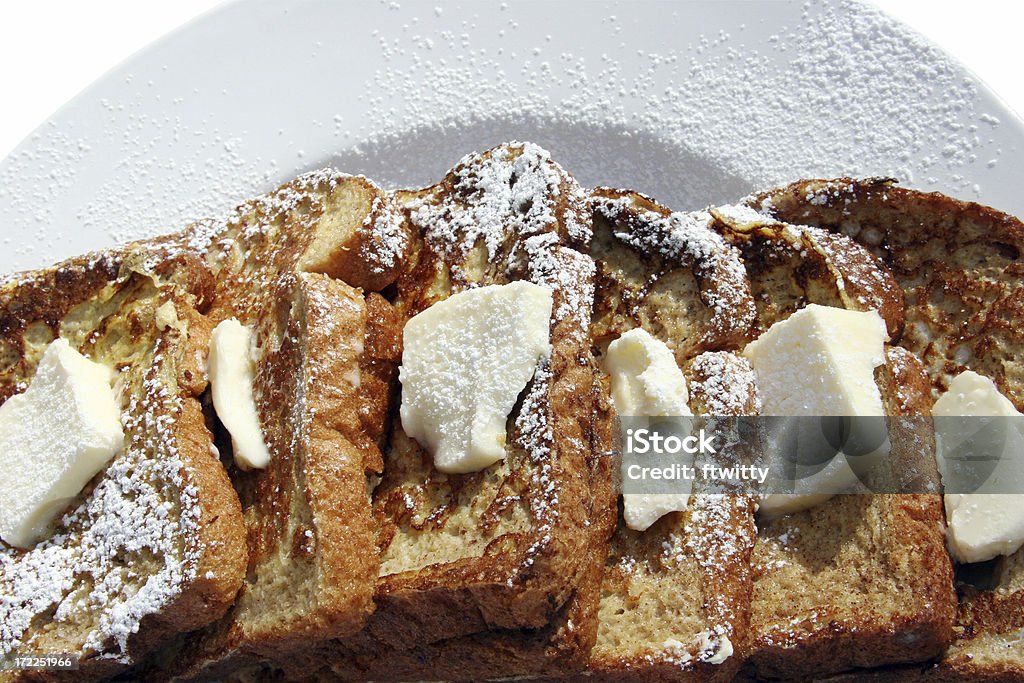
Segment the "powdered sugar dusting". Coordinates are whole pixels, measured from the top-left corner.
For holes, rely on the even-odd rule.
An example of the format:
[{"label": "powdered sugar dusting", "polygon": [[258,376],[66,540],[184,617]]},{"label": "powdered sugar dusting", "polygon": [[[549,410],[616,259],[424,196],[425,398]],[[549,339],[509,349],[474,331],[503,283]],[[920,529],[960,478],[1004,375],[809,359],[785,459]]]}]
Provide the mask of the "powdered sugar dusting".
[{"label": "powdered sugar dusting", "polygon": [[571,329],[578,341],[589,340],[589,329],[594,298],[594,281],[596,266],[593,259],[577,251],[557,245],[557,236],[551,233],[529,237],[525,242],[529,280],[553,291],[553,318],[556,322],[572,318],[575,322]]},{"label": "powdered sugar dusting", "polygon": [[521,254],[514,249],[506,254],[501,250],[511,241],[520,241],[532,236],[555,231],[558,226],[557,204],[563,183],[574,182],[552,162],[549,153],[535,144],[511,142],[482,155],[471,154],[463,158],[452,171],[452,190],[443,192],[441,200],[435,203],[430,194],[410,206],[412,223],[423,232],[426,240],[450,262],[458,264],[479,241],[486,247],[488,262],[495,262],[504,256],[506,269],[511,270],[517,265],[515,261]]},{"label": "powdered sugar dusting", "polygon": [[552,377],[549,360],[545,359],[538,366],[531,384],[524,397],[520,413],[516,419],[516,430],[520,435],[521,443],[536,467],[534,471],[535,482],[545,494],[534,498],[532,503],[534,519],[538,520],[538,528],[540,535],[550,531],[553,521],[552,516],[557,510],[557,500],[556,483],[552,478],[550,460],[551,445],[555,439],[548,408]]},{"label": "powdered sugar dusting", "polygon": [[93,617],[96,623],[80,645],[82,653],[128,662],[127,644],[145,616],[161,612],[181,593],[183,586],[194,578],[201,548],[194,547],[200,514],[195,488],[185,482],[173,425],[182,408],[180,398],[168,390],[158,378],[155,368],[149,369],[142,392],[132,395],[122,419],[127,438],[125,451],[113,461],[92,493],[62,520],[62,532],[22,554],[5,546],[0,553],[0,659],[19,652],[23,646],[32,647],[32,640],[22,641],[31,624],[52,610],[52,623],[86,623]]},{"label": "powdered sugar dusting", "polygon": [[[400,41],[380,41],[384,64],[366,83],[374,116],[367,139],[347,158],[369,160],[368,172],[392,182],[414,183],[423,179],[397,153],[407,154],[409,142],[442,160],[452,147],[479,146],[497,130],[531,139],[549,148],[587,184],[615,182],[645,188],[677,207],[692,208],[744,193],[754,186],[779,183],[796,177],[848,175],[892,175],[911,184],[974,195],[985,157],[1002,154],[988,133],[997,123],[978,105],[977,85],[941,52],[876,9],[852,0],[806,2],[790,23],[766,38],[742,25],[710,26],[697,42],[674,49],[651,51],[630,23],[604,17],[602,31],[608,30],[600,60],[581,56],[567,35],[554,55],[542,44],[529,59],[504,52],[501,39],[483,42],[473,31],[440,33],[430,42],[474,52],[473,60],[449,60],[435,49],[421,51]],[[412,65],[397,67],[408,53],[417,54]],[[398,110],[383,105],[398,100],[405,102]],[[516,72],[529,88],[517,89]],[[677,20],[688,20],[684,9]]]},{"label": "powdered sugar dusting", "polygon": [[760,413],[760,402],[755,389],[756,379],[753,369],[748,360],[734,353],[726,352],[705,352],[696,357],[691,365],[688,381],[693,394],[700,397],[704,414],[712,416],[739,416]]},{"label": "powdered sugar dusting", "polygon": [[410,239],[402,227],[401,215],[384,195],[379,195],[374,198],[370,211],[361,226],[364,233],[370,236],[370,240],[362,242],[360,255],[372,271],[379,274],[396,267],[401,256],[405,254]]},{"label": "powdered sugar dusting", "polygon": [[642,254],[659,255],[684,267],[691,267],[702,282],[701,301],[712,313],[709,334],[747,329],[757,314],[750,293],[749,281],[739,251],[712,228],[714,217],[706,211],[686,213],[653,210],[640,205],[639,201],[651,201],[646,196],[626,191],[597,189],[591,196],[591,204],[595,212],[602,215],[617,226],[615,237]]}]

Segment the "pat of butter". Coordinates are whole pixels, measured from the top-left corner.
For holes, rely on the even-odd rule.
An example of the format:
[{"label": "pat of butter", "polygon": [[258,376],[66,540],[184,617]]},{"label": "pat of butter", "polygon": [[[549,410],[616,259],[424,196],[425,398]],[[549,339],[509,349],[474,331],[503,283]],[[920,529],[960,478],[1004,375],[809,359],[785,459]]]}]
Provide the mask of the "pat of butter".
[{"label": "pat of butter", "polygon": [[621,416],[646,416],[651,417],[693,415],[688,406],[688,391],[684,375],[676,363],[673,353],[665,343],[655,338],[642,328],[635,328],[625,333],[610,344],[603,360],[604,370],[610,375],[612,399],[617,413]]},{"label": "pat of butter", "polygon": [[[1000,393],[991,379],[970,371],[964,371],[951,382],[948,390],[934,403],[933,412],[936,422],[939,469],[943,484],[949,489],[964,489],[961,477],[968,476],[959,466],[952,454],[961,452],[965,442],[972,450],[985,451],[990,446],[998,446],[999,458],[987,479],[975,493],[947,493],[944,497],[948,524],[947,543],[954,556],[961,562],[978,562],[1013,553],[1024,544],[1024,496],[1016,493],[985,493],[986,489],[991,490],[1024,492],[1024,434],[1021,430],[1021,415],[1007,398]],[[978,433],[979,421],[950,419],[961,416],[967,418],[992,417],[1008,417],[1005,432],[999,433],[999,444],[978,443],[986,437]]]},{"label": "pat of butter", "polygon": [[726,635],[720,636],[718,650],[711,656],[703,660],[708,663],[717,665],[723,663],[734,654],[734,649],[730,639]]},{"label": "pat of butter", "polygon": [[466,473],[480,470],[506,457],[506,421],[517,399],[534,374],[539,362],[550,355],[549,330],[553,296],[547,288],[528,282],[520,281],[504,285],[491,285],[463,291],[433,305],[410,319],[404,327],[404,347],[399,376],[402,387],[400,415],[404,431],[433,454],[436,468],[445,473]]},{"label": "pat of butter", "polygon": [[0,466],[4,474],[0,488],[0,538],[14,547],[28,548],[43,537],[54,518],[108,462],[123,446],[124,436],[120,420],[121,410],[110,384],[114,376],[110,369],[83,356],[63,339],[57,339],[46,348],[28,388],[24,393],[10,397],[0,408]]},{"label": "pat of butter", "polygon": [[[885,323],[876,311],[862,312],[811,304],[775,324],[744,350],[743,354],[753,365],[765,416],[884,416],[884,410],[880,393],[874,378],[874,369],[884,363],[884,343],[888,339]],[[796,480],[793,493],[778,493],[763,495],[760,505],[761,514],[776,516],[811,507],[831,497],[832,493],[822,491],[835,491],[856,483],[857,476],[841,453],[815,474]],[[783,455],[774,450],[771,438],[766,445],[770,466]],[[860,457],[878,457],[888,452],[889,444],[887,440],[876,452]],[[780,438],[776,443],[786,442],[787,438]]]},{"label": "pat of butter", "polygon": [[[694,416],[688,406],[688,391],[685,377],[676,363],[673,353],[665,344],[641,328],[636,328],[625,333],[610,344],[603,360],[603,368],[610,375],[612,400],[617,414],[624,417],[657,417]],[[624,520],[629,528],[639,531],[645,530],[667,513],[686,510],[689,500],[690,490],[682,490],[678,493],[623,494]],[[680,482],[683,488],[689,482]]]},{"label": "pat of butter", "polygon": [[252,332],[235,319],[227,319],[218,324],[211,335],[208,367],[213,401],[217,415],[231,436],[235,462],[242,469],[264,469],[270,461],[270,453],[265,443],[255,401],[254,388],[255,363],[252,356]]}]

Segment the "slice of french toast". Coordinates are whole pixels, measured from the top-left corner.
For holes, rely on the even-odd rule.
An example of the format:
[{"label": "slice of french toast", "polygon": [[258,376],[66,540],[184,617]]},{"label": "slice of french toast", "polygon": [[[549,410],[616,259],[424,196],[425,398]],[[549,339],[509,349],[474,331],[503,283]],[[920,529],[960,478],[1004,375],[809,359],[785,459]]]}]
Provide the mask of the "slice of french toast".
[{"label": "slice of french toast", "polygon": [[[553,308],[550,325],[551,357],[541,362],[508,419],[506,459],[474,474],[445,474],[435,469],[431,455],[404,433],[395,415],[382,476],[372,496],[383,560],[375,594],[376,610],[361,635],[338,642],[337,650],[354,659],[372,657],[384,648],[403,649],[495,629],[545,629],[576,592],[604,551],[590,552],[589,543],[602,541],[590,532],[595,520],[592,497],[602,486],[590,446],[593,432],[594,366],[588,333],[593,296],[593,260],[577,248],[589,242],[590,228],[584,196],[577,184],[542,149],[530,144],[512,143],[463,159],[441,183],[421,191],[396,193],[395,202],[404,209],[413,239],[409,257],[398,280],[395,305],[406,319],[451,295],[476,286],[528,280],[552,290]],[[345,657],[333,667],[344,676]]]},{"label": "slice of french toast", "polygon": [[[668,514],[643,532],[628,528],[620,511],[605,566],[600,604],[598,637],[588,662],[587,676],[598,680],[729,680],[746,657],[751,579],[748,569],[754,534],[752,495],[720,492],[709,482],[696,484],[687,511]],[[692,410],[697,414],[722,417],[755,413],[756,396],[748,363],[731,352],[749,340],[756,309],[738,251],[710,228],[712,216],[677,214],[636,192],[599,188],[590,193],[594,214],[593,254],[598,264],[598,292],[591,338],[603,356],[610,341],[639,326],[666,344],[686,373]]]},{"label": "slice of french toast", "polygon": [[[58,517],[54,534],[26,550],[0,543],[0,660],[20,654],[62,653],[80,656],[80,670],[44,673],[77,681],[105,677],[122,670],[179,633],[197,629],[220,617],[233,601],[245,574],[246,548],[239,502],[214,448],[198,398],[206,386],[205,356],[211,325],[203,314],[213,299],[212,277],[205,265],[175,239],[163,239],[81,257],[46,269],[7,277],[0,288],[0,320],[3,367],[0,377],[0,396],[4,400],[27,389],[44,349],[58,336],[92,360],[117,372],[115,391],[121,406],[125,445]],[[5,670],[0,679],[16,679],[40,673],[24,670]]]},{"label": "slice of french toast", "polygon": [[[940,653],[951,639],[954,608],[951,565],[944,547],[944,520],[941,497],[936,494],[840,494],[810,508],[772,519],[760,519],[753,557],[754,584],[751,611],[753,649],[747,670],[761,679],[822,676],[853,668],[925,660]],[[856,310],[878,310],[895,341],[904,327],[903,296],[892,275],[874,256],[848,238],[810,227],[779,222],[739,206],[711,210],[723,234],[741,248],[757,304],[761,331],[810,303]],[[894,463],[912,462],[935,473],[934,442],[894,429],[895,416],[930,414],[926,377],[919,362],[901,349],[890,347],[876,378],[890,426],[892,443],[888,460]]]},{"label": "slice of french toast", "polygon": [[[349,656],[322,667],[314,681],[352,681],[375,680],[411,681],[427,678],[454,681],[490,680],[499,673],[504,677],[569,675],[584,669],[597,636],[597,611],[605,556],[618,513],[617,495],[613,487],[612,458],[595,456],[589,464],[591,522],[588,531],[590,539],[580,545],[592,556],[586,558],[587,568],[570,596],[544,627],[538,628],[492,630],[420,644],[405,648],[384,645]],[[595,412],[590,446],[591,452],[598,456],[609,455],[613,449],[612,414],[606,380],[594,382],[593,408]],[[324,660],[330,662],[338,652],[324,653]]]},{"label": "slice of french toast", "polygon": [[265,660],[295,665],[319,642],[357,632],[373,609],[373,591],[380,563],[368,492],[381,467],[380,451],[400,353],[400,321],[392,306],[374,290],[388,286],[397,275],[408,240],[389,198],[367,179],[326,170],[304,175],[267,195],[242,205],[227,220],[200,223],[189,228],[190,243],[203,257],[216,277],[211,317],[216,323],[233,317],[253,332],[254,398],[270,461],[264,469],[229,468],[243,507],[250,552],[246,581],[237,601],[225,618],[185,644],[179,675],[210,678]]},{"label": "slice of french toast", "polygon": [[[750,577],[735,569],[747,567],[753,533],[751,496],[700,496],[690,511],[671,515],[648,532],[635,532],[622,527],[620,508],[605,473],[591,484],[591,532],[597,535],[599,555],[589,560],[592,568],[563,607],[541,629],[495,630],[406,647],[367,648],[338,663],[323,680],[416,680],[420,679],[473,680],[502,676],[571,676],[585,667],[590,677],[645,679],[655,673],[675,679],[705,677],[727,680],[742,661]],[[598,189],[591,196],[598,284],[590,342],[603,349],[613,337],[643,323],[656,330],[681,358],[691,361],[699,348],[741,346],[755,314],[738,252],[705,226],[675,224],[679,217],[640,194]],[[735,414],[746,406],[739,389],[723,393],[720,372],[733,367],[733,356],[708,354],[695,364],[698,386],[715,386],[694,399]],[[595,454],[610,453],[613,447],[606,374],[600,372],[598,405],[604,404],[591,448]],[[640,635],[656,631],[664,636],[652,643]],[[609,458],[601,458],[601,468],[618,467]],[[606,540],[618,523],[608,556]],[[660,596],[653,586],[672,591]],[[630,572],[620,568],[629,557]]]},{"label": "slice of french toast", "polygon": [[[906,331],[898,343],[923,361],[932,384],[932,400],[948,387],[951,378],[970,368],[992,379],[1019,411],[1024,407],[1024,292],[1024,227],[1019,220],[992,209],[940,195],[908,190],[884,179],[842,180],[806,180],[750,198],[748,204],[781,220],[796,221],[850,236],[885,262],[904,291],[908,302]],[[899,672],[907,678],[914,672],[945,680],[1017,680],[1024,676],[1024,646],[1019,635],[1024,627],[1024,549],[975,569],[971,581],[961,580],[955,640],[937,666]]]},{"label": "slice of french toast", "polygon": [[[597,637],[597,612],[607,540],[617,518],[617,501],[612,485],[611,458],[599,458],[593,464],[591,493],[594,518],[589,531],[593,539],[583,545],[592,556],[587,558],[587,572],[580,578],[571,596],[543,628],[493,630],[401,648],[382,646],[374,651],[350,656],[320,668],[313,681],[417,681],[425,678],[452,681],[471,681],[530,676],[561,677],[576,674],[584,669]],[[604,424],[595,430],[595,452],[606,453],[611,446],[611,414],[605,410],[598,420]],[[329,662],[337,653],[323,656]]]},{"label": "slice of french toast", "polygon": [[[667,514],[643,532],[628,529],[619,511],[618,522],[605,565],[600,602],[598,636],[587,666],[586,679],[600,681],[730,681],[746,658],[751,580],[749,560],[754,541],[754,499],[749,493],[723,492],[711,482],[697,482],[685,511]],[[691,406],[696,414],[713,416],[748,415],[756,412],[756,395],[749,364],[731,351],[701,353],[687,367]]]}]

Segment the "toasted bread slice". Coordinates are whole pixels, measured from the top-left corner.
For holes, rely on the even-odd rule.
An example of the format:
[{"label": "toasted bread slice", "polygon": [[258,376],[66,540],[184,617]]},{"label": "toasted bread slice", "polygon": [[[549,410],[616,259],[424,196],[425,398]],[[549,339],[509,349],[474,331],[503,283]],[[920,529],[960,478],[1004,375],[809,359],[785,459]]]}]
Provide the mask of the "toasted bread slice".
[{"label": "toasted bread slice", "polygon": [[267,469],[248,471],[230,468],[242,502],[251,550],[246,581],[237,603],[223,620],[185,644],[184,676],[214,676],[266,659],[295,663],[318,642],[357,632],[373,608],[372,596],[380,560],[368,494],[372,479],[381,469],[380,443],[397,367],[400,320],[383,296],[354,287],[384,288],[395,279],[407,241],[398,214],[385,194],[364,178],[322,170],[299,178],[268,195],[242,205],[227,221],[199,223],[191,228],[191,242],[201,253],[217,278],[211,317],[216,321],[234,317],[254,332],[256,368],[254,394],[265,441],[272,456]]},{"label": "toasted bread slice", "polygon": [[[752,496],[712,494],[710,484],[696,487],[687,511],[668,515],[642,533],[627,528],[620,514],[603,575],[597,643],[591,653],[587,674],[597,680],[729,680],[745,657],[751,581],[748,568],[754,533]],[[593,254],[598,263],[598,294],[592,331],[594,344],[602,351],[621,334],[638,325],[666,343],[686,372],[691,391],[691,406],[698,414],[723,416],[753,413],[756,402],[749,365],[734,354],[718,350],[739,348],[749,339],[756,309],[738,251],[710,229],[711,216],[676,214],[642,194],[599,187],[590,196],[595,212]]]},{"label": "toasted bread slice", "polygon": [[[842,494],[805,511],[761,522],[754,554],[755,577],[751,621],[756,646],[749,662],[759,678],[784,678],[821,675],[850,669],[927,660],[942,652],[951,639],[954,610],[952,570],[942,544],[942,516],[934,494]],[[919,362],[900,348],[887,350],[887,363],[876,375],[889,416],[922,415],[929,405],[919,388],[928,385]],[[894,438],[890,457],[898,458],[919,446],[912,440],[904,442]]]},{"label": "toasted bread slice", "polygon": [[576,592],[599,556],[586,548],[591,539],[592,452],[594,370],[588,333],[593,295],[593,261],[571,246],[589,240],[589,223],[580,187],[543,150],[532,145],[514,143],[463,159],[441,183],[421,191],[397,193],[396,202],[405,209],[414,239],[409,260],[397,283],[396,305],[406,318],[455,293],[473,286],[527,279],[552,289],[551,358],[542,362],[509,418],[507,458],[475,474],[445,475],[435,470],[431,456],[403,432],[396,416],[380,482],[374,492],[374,510],[381,533],[382,566],[375,596],[377,610],[362,633],[337,645],[351,657],[372,656],[386,647],[400,649],[495,629],[544,629]]},{"label": "toasted bread slice", "polygon": [[[181,632],[197,629],[221,616],[233,601],[244,576],[246,552],[239,501],[218,458],[197,397],[206,387],[204,359],[211,324],[202,314],[213,294],[210,274],[203,264],[174,240],[158,240],[70,260],[51,268],[6,278],[0,290],[3,368],[0,374],[0,397],[4,399],[27,388],[45,346],[59,336],[93,360],[119,371],[116,389],[121,401],[125,440],[123,450],[96,476],[60,517],[54,535],[26,551],[0,545],[0,658],[33,653],[66,653],[81,656],[81,670],[61,672],[78,681],[114,674]],[[17,678],[30,672],[4,671],[0,678]]]},{"label": "toasted bread slice", "polygon": [[[552,617],[547,625],[541,628],[493,630],[400,648],[381,645],[378,649],[354,654],[321,668],[316,681],[409,680],[428,678],[455,681],[489,680],[499,673],[504,677],[549,676],[573,674],[584,669],[597,636],[597,614],[603,565],[618,513],[611,457],[595,457],[589,464],[591,523],[589,529],[590,541],[581,545],[592,555],[586,559],[587,570],[566,602]],[[613,450],[612,415],[606,382],[595,381],[592,407],[595,412],[590,448],[595,455],[607,455]],[[326,660],[337,657],[337,652],[323,653]]]},{"label": "toasted bread slice", "polygon": [[[592,462],[591,487],[593,521],[590,527],[591,540],[583,545],[592,556],[587,558],[587,572],[581,577],[571,596],[544,627],[536,629],[494,630],[401,648],[383,646],[378,650],[350,656],[320,669],[316,681],[414,681],[426,678],[450,681],[477,681],[499,677],[562,676],[575,674],[584,669],[597,637],[597,616],[602,572],[608,540],[617,518],[617,501],[612,485],[612,459],[600,458]],[[597,418],[594,448],[596,453],[607,453],[611,447],[611,418],[606,396],[597,400],[604,405]],[[323,655],[329,660],[337,653]]]},{"label": "toasted bread slice", "polygon": [[[631,531],[622,524],[618,501],[606,495],[592,507],[598,537],[605,537],[617,526],[607,556],[548,627],[531,631],[483,633],[357,659],[348,679],[414,680],[422,677],[461,680],[511,676],[574,678],[585,664],[587,680],[632,680],[729,679],[742,662],[750,586],[749,553],[753,543],[753,502],[750,496],[697,495],[689,511],[670,515],[645,532]],[[613,337],[641,323],[654,328],[679,356],[689,361],[702,345],[739,346],[755,315],[738,253],[705,226],[675,224],[670,211],[637,194],[602,189],[594,192],[591,204],[596,208],[594,246],[599,285],[592,330],[594,342],[604,348]],[[753,396],[739,387],[724,389],[722,382],[743,377],[744,362],[729,352],[700,355],[690,366],[694,402],[700,409],[725,415],[751,410]],[[584,615],[597,622],[584,650],[568,636]],[[593,447],[598,454],[612,451],[611,423],[605,416]],[[605,377],[598,384],[606,415],[610,410]],[[596,579],[600,586],[600,596],[583,586]],[[617,460],[604,459],[603,466],[617,467]],[[652,292],[647,304],[640,290]],[[653,275],[643,268],[656,262]]]},{"label": "toasted bread slice", "polygon": [[[925,660],[941,652],[950,641],[954,605],[950,564],[944,548],[942,498],[934,494],[839,495],[806,510],[771,520],[760,520],[753,558],[755,577],[751,610],[753,649],[749,664],[758,677],[821,676],[851,668]],[[872,255],[847,238],[811,228],[776,222],[742,208],[712,210],[725,235],[741,247],[758,304],[759,323],[763,330],[808,303],[880,311],[892,336],[903,328],[903,300],[891,274]],[[929,414],[923,371],[911,355],[890,348],[886,365],[875,374],[888,416]],[[935,471],[933,444],[892,430],[891,461],[911,461]]]},{"label": "toasted bread slice", "polygon": [[341,635],[359,628],[372,607],[372,589],[377,570],[375,533],[372,527],[364,453],[356,445],[362,439],[359,412],[360,361],[367,327],[367,310],[361,292],[323,275],[302,273],[280,278],[273,309],[265,311],[256,323],[262,347],[254,385],[264,436],[272,456],[267,469],[234,473],[249,531],[250,563],[246,586],[231,614],[238,638],[266,656],[303,645],[313,638]]},{"label": "toasted bread slice", "polygon": [[[709,482],[696,483],[687,511],[668,514],[642,533],[626,527],[620,514],[605,566],[599,609],[599,632],[587,669],[588,681],[658,681],[731,680],[746,656],[751,580],[749,560],[754,541],[754,500],[750,494],[722,493]],[[708,352],[695,357],[687,369],[691,406],[697,414],[721,416],[755,414],[757,401],[750,365],[732,352]],[[723,381],[730,387],[723,392]]]},{"label": "toasted bread slice", "polygon": [[[1019,410],[1024,409],[1024,263],[1024,225],[1013,217],[979,205],[897,187],[890,180],[807,180],[751,198],[749,204],[783,220],[798,221],[850,236],[881,258],[889,267],[907,296],[907,329],[898,343],[923,361],[931,379],[933,399],[946,389],[950,379],[968,368],[990,377]],[[1024,647],[1019,636],[1024,625],[1024,554],[1023,550],[978,569],[987,576],[985,589],[962,584],[955,641],[938,666],[925,670],[930,678],[1016,680],[1024,676]]]}]

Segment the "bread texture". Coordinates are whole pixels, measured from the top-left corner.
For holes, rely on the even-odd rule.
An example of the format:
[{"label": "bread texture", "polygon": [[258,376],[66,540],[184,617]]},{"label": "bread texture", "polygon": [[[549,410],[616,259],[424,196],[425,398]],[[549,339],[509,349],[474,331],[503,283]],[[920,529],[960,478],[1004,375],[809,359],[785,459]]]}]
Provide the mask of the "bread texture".
[{"label": "bread texture", "polygon": [[[751,579],[748,569],[754,535],[753,496],[719,492],[710,483],[696,484],[687,511],[668,514],[644,532],[628,529],[617,508],[617,522],[604,570],[600,603],[598,636],[587,666],[587,675],[595,680],[729,680],[746,657]],[[727,349],[738,349],[748,338],[754,318],[754,303],[738,252],[709,227],[711,216],[674,213],[642,194],[600,187],[590,193],[594,214],[593,254],[598,264],[598,291],[591,337],[599,350],[626,331],[640,326],[667,345],[686,372],[691,408],[698,414],[721,417],[756,413],[757,397],[749,364]]]},{"label": "bread texture", "polygon": [[239,501],[213,447],[198,398],[206,385],[204,357],[211,323],[203,314],[212,298],[212,278],[205,265],[175,239],[162,239],[72,259],[47,269],[7,277],[0,287],[1,365],[0,398],[5,399],[27,388],[44,348],[59,336],[88,357],[118,372],[115,390],[121,404],[125,438],[124,447],[68,506],[51,536],[26,551],[0,544],[0,659],[20,654],[66,652],[81,657],[80,670],[60,672],[1,671],[2,680],[41,676],[88,681],[117,673],[182,632],[200,628],[222,615],[234,599],[244,576],[246,549]]},{"label": "bread texture", "polygon": [[[783,679],[794,676],[822,676],[856,667],[925,660],[942,652],[951,640],[954,603],[951,566],[944,544],[944,520],[941,497],[937,494],[838,495],[811,508],[775,519],[759,520],[753,559],[754,583],[751,610],[753,649],[748,666],[758,677]],[[759,328],[763,330],[809,303],[861,310],[878,310],[891,336],[897,339],[904,325],[904,297],[894,278],[870,253],[848,238],[816,228],[779,222],[743,208],[712,209],[722,233],[741,248],[758,305]],[[910,355],[890,350],[886,366],[875,375],[887,416],[893,417],[930,414],[924,370]],[[934,475],[934,443],[898,437],[893,433],[889,461],[914,462]]]},{"label": "bread texture", "polygon": [[[749,205],[783,220],[807,223],[838,234],[846,234],[878,256],[890,268],[908,301],[906,329],[898,344],[923,361],[931,382],[931,400],[945,391],[951,378],[969,368],[991,378],[1020,411],[1024,406],[1024,331],[1019,322],[1024,314],[1024,227],[1019,220],[990,208],[936,194],[904,189],[885,179],[806,180],[749,198]],[[953,644],[935,666],[898,672],[903,677],[922,675],[939,680],[1018,680],[1024,676],[1024,647],[1020,636],[1024,623],[1024,550],[974,570],[961,568],[958,586],[960,597]],[[983,581],[968,580],[968,573],[985,577]]]},{"label": "bread texture", "polygon": [[[413,247],[396,284],[395,305],[405,320],[446,297],[474,286],[528,280],[552,290],[551,357],[541,361],[508,420],[507,458],[479,472],[460,476],[438,473],[430,456],[393,421],[381,479],[372,496],[383,562],[375,593],[376,611],[361,634],[337,641],[327,675],[343,678],[424,676],[481,677],[501,660],[514,667],[540,654],[551,666],[581,661],[591,644],[596,623],[590,604],[597,591],[597,572],[607,547],[607,535],[593,532],[607,504],[611,471],[599,467],[591,446],[595,429],[595,371],[588,333],[593,296],[593,261],[575,246],[587,244],[590,229],[582,192],[572,178],[535,145],[512,143],[463,159],[441,183],[421,191],[397,193],[394,200],[405,212]],[[478,647],[486,632],[498,632],[485,650]]]},{"label": "bread texture", "polygon": [[[705,211],[675,212],[639,192],[603,187],[585,190],[539,146],[513,141],[463,158],[440,182],[420,190],[384,191],[367,179],[330,170],[308,173],[218,219],[198,222],[182,232],[0,279],[0,402],[25,389],[47,344],[58,337],[117,372],[126,446],[68,507],[51,537],[26,551],[0,544],[0,662],[19,653],[66,652],[81,655],[81,670],[68,672],[0,671],[0,680],[73,680],[534,681],[1024,680],[1024,551],[980,565],[955,567],[945,547],[945,522],[932,431],[924,417],[955,375],[968,368],[990,377],[1019,410],[1024,404],[1024,224],[993,209],[897,187],[891,180],[807,180]],[[754,491],[698,479],[686,510],[667,514],[643,532],[625,525],[621,500],[621,441],[603,360],[610,342],[638,327],[667,344],[687,380],[690,405],[700,424],[762,412],[755,372],[741,350],[774,324],[811,303],[881,314],[890,340],[875,376],[889,424],[890,453],[858,487],[805,510],[774,518],[758,516]],[[404,432],[398,410],[404,325],[411,317],[461,291],[526,280],[551,290],[550,357],[540,360],[507,419],[506,458],[474,474],[441,474],[426,449]],[[253,331],[254,400],[271,461],[264,470],[242,470],[233,463],[231,438],[210,405],[206,360],[211,330],[232,318]],[[723,465],[757,460],[757,440],[698,456]]]},{"label": "bread texture", "polygon": [[[324,170],[303,176],[271,193],[241,206],[227,219],[197,223],[189,229],[190,242],[215,275],[212,320],[236,319],[253,332],[255,370],[253,391],[263,435],[272,457],[266,469],[247,471],[229,468],[241,500],[247,529],[249,560],[245,583],[237,601],[225,618],[183,644],[178,674],[186,678],[216,678],[243,666],[263,666],[263,662],[298,667],[315,643],[357,632],[374,608],[373,591],[380,562],[368,491],[381,466],[380,443],[400,352],[398,315],[381,295],[356,287],[385,288],[396,276],[408,240],[388,196],[364,178]],[[230,439],[224,438],[222,448],[230,451]]]}]

